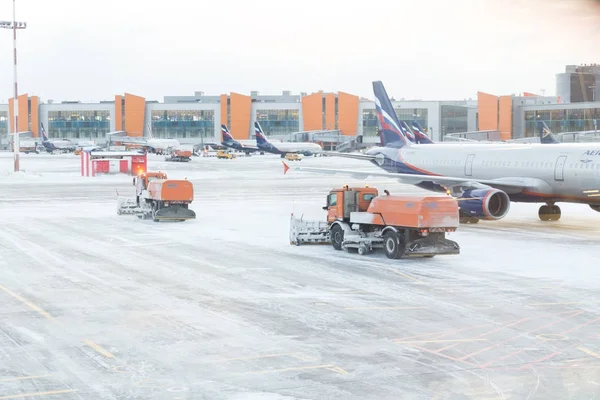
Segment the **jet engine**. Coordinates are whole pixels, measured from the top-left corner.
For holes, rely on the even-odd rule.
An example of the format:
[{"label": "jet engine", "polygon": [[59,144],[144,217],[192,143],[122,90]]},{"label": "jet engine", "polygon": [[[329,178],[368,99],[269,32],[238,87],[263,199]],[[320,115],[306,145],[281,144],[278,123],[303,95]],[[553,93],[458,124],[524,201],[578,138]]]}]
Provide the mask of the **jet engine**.
[{"label": "jet engine", "polygon": [[504,192],[497,189],[474,189],[463,192],[462,196],[458,198],[461,211],[469,216],[486,220],[499,220],[506,216],[510,208],[510,197]]}]

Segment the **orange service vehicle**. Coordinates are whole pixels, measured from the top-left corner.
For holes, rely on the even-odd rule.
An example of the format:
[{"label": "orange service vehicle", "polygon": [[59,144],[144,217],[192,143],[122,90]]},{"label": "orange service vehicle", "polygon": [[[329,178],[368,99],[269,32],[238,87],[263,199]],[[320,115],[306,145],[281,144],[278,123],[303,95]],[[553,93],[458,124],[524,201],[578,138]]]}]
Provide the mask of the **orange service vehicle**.
[{"label": "orange service vehicle", "polygon": [[133,179],[133,183],[136,189],[136,196],[135,200],[131,199],[120,200],[117,211],[118,215],[125,214],[136,214],[141,219],[151,218],[156,222],[163,220],[183,221],[189,219],[195,219],[196,215],[194,211],[188,208],[194,198],[194,191],[193,184],[187,180],[178,180],[168,179],[166,173],[162,172],[146,172],[138,175]]},{"label": "orange service vehicle", "polygon": [[447,233],[456,231],[459,224],[459,209],[457,200],[451,197],[421,196],[392,196],[386,190],[384,195],[379,195],[377,188],[345,186],[331,191],[327,197],[327,203],[323,209],[327,211],[327,221],[306,221],[296,218],[292,215],[290,231],[290,243],[298,245],[305,243],[330,243],[337,250],[357,250],[361,256],[376,248],[383,248],[388,258],[396,259],[403,257],[432,257],[436,255],[459,254],[461,249],[457,243],[446,238]]},{"label": "orange service vehicle", "polygon": [[192,161],[191,160],[192,154],[192,150],[175,150],[171,152],[171,154],[165,157],[165,161],[186,162]]}]

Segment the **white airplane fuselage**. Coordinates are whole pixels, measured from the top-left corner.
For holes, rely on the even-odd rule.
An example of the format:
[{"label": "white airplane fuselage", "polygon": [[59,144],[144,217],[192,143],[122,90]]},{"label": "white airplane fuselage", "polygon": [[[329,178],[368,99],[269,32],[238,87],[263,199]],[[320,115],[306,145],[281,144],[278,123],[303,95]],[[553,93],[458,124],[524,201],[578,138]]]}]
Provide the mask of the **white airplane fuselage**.
[{"label": "white airplane fuselage", "polygon": [[269,146],[263,146],[266,151],[270,151],[276,153],[282,154],[287,153],[307,153],[318,154],[324,152],[321,146],[315,143],[295,142],[269,142],[273,149],[269,149]]},{"label": "white airplane fuselage", "polygon": [[[526,185],[526,189],[521,191],[507,192],[511,201],[544,203],[567,202],[600,205],[600,196],[589,195],[590,191],[600,190],[600,144],[595,143],[585,144],[466,144],[462,145],[450,144],[415,144],[399,148],[387,147],[377,147],[366,151],[368,155],[384,155],[371,162],[388,172],[420,175],[445,176],[477,180],[519,181]],[[431,190],[442,191],[441,187],[425,183],[418,185]]]}]

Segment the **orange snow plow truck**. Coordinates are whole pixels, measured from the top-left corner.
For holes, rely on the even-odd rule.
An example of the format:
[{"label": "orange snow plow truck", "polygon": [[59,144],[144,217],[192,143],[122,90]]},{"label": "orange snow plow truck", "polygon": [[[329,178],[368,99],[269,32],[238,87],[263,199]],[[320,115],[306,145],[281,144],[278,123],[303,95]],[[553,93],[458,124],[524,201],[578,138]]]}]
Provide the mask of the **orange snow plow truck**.
[{"label": "orange snow plow truck", "polygon": [[165,157],[165,161],[182,162],[187,162],[191,161],[191,159],[193,152],[190,150],[175,150],[171,152],[171,154]]},{"label": "orange snow plow truck", "polygon": [[436,255],[460,254],[460,248],[457,243],[446,238],[447,233],[456,231],[459,224],[459,207],[456,199],[449,197],[419,196],[391,196],[386,190],[384,195],[379,195],[378,190],[373,187],[345,187],[332,190],[327,197],[327,204],[323,209],[327,211],[327,221],[307,221],[291,216],[290,235],[290,244],[319,243],[329,243],[337,250],[357,250],[359,254],[363,255],[377,248],[383,248],[388,258],[397,259],[403,257],[432,257]]},{"label": "orange snow plow truck", "polygon": [[188,208],[194,197],[194,191],[192,183],[186,180],[178,180],[168,179],[166,173],[160,172],[146,172],[138,175],[133,179],[133,183],[136,189],[136,199],[119,199],[117,214],[134,214],[143,219],[152,218],[156,223],[163,220],[182,221],[196,218],[195,212]]}]

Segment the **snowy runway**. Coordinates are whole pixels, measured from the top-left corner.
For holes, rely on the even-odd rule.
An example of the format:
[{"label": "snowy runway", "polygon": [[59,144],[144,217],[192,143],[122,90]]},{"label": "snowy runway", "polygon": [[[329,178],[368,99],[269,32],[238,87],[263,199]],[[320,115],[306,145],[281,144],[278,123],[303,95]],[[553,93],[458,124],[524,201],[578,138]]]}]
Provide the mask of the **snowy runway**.
[{"label": "snowy runway", "polygon": [[[332,187],[366,183],[344,177],[291,172],[284,176],[279,157],[259,156],[229,160],[195,158],[189,163],[164,163],[160,157],[150,157],[150,170],[165,170],[173,179],[186,177],[194,183],[196,220],[179,223],[156,223],[116,214],[116,194],[134,194],[130,176],[80,178],[78,156],[22,155],[22,174],[6,173],[12,166],[10,154],[0,153],[0,399],[23,398],[34,393],[41,398],[80,399],[459,399],[516,399],[585,398],[600,394],[600,214],[583,205],[562,205],[562,221],[542,223],[537,216],[538,205],[513,204],[507,219],[462,227],[450,237],[461,245],[461,255],[421,260],[388,260],[381,252],[364,256],[335,251],[329,246],[289,246],[288,236],[289,213],[324,219],[325,195]],[[368,169],[374,166],[350,159],[306,158],[301,164]],[[365,182],[381,190],[421,192],[393,181],[379,178]]]}]

